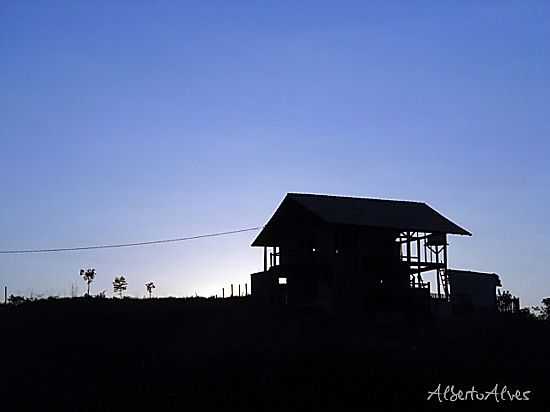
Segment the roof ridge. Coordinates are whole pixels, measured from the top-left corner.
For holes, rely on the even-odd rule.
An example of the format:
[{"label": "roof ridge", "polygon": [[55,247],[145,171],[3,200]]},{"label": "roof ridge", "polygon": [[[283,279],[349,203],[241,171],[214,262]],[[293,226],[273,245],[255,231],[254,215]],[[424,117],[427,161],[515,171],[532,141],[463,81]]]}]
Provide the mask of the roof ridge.
[{"label": "roof ridge", "polygon": [[427,203],[418,201],[408,200],[403,200],[383,198],[368,197],[360,196],[362,197],[356,196],[338,195],[328,194],[310,193],[288,192],[287,196],[291,197],[296,196],[320,197],[331,198],[352,199],[361,200],[380,201],[387,202],[394,202],[407,203],[420,204],[427,205]]},{"label": "roof ridge", "polygon": [[[288,220],[288,216],[300,217],[304,211],[310,213],[328,224],[361,226],[397,232],[408,231],[417,231],[431,233],[471,235],[470,233],[424,202],[333,195],[327,194],[304,193],[288,192],[272,217],[253,243],[254,246],[263,246],[267,245],[276,238],[285,235],[274,233],[272,226],[280,223],[286,232],[291,233],[295,230],[302,230],[301,226],[292,219]],[[288,214],[278,212],[286,206]],[[302,208],[292,209],[295,205]]]}]

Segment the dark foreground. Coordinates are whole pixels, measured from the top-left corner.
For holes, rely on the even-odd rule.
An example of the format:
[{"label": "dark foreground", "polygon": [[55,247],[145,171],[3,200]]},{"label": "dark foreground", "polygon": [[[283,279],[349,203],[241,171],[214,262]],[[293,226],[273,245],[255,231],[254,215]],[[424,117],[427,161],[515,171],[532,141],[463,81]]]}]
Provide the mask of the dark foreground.
[{"label": "dark foreground", "polygon": [[[1,410],[68,410],[83,411],[162,410],[330,410],[334,411],[351,410],[457,410],[550,410],[550,334],[548,324],[540,321],[502,316],[491,320],[466,317],[443,323],[424,319],[360,320],[332,316],[312,310],[285,308],[257,308],[245,300],[157,299],[147,300],[74,299],[26,303],[17,307],[0,307],[1,337]],[[528,400],[496,400],[493,394],[483,401],[444,401],[443,394],[446,385],[454,385],[456,390],[492,391],[497,383],[499,394],[506,384],[511,393],[529,391]],[[436,394],[427,402],[428,391],[434,391],[441,384],[441,403]]]}]

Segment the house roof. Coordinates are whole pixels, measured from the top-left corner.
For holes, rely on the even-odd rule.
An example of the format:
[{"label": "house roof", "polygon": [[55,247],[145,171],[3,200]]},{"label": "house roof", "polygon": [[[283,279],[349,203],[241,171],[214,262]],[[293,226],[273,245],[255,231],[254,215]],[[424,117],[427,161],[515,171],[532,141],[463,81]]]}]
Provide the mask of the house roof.
[{"label": "house roof", "polygon": [[471,233],[449,220],[425,203],[418,202],[324,195],[296,193],[288,193],[276,212],[253,243],[252,246],[266,246],[270,237],[270,232],[277,223],[277,212],[289,203],[297,204],[325,223],[362,226],[400,231],[414,231],[430,233],[439,233],[465,235],[471,235]]},{"label": "house roof", "polygon": [[496,286],[502,286],[501,284],[500,277],[495,273],[477,272],[468,270],[448,269],[447,272],[451,279],[454,277],[465,277],[481,279],[490,279],[496,282]]}]

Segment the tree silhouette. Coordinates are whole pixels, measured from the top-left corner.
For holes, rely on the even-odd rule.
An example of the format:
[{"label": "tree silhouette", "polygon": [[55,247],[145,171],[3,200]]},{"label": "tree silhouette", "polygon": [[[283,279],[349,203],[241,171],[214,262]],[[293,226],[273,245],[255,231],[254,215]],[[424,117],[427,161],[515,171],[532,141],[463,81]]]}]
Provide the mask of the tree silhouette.
[{"label": "tree silhouette", "polygon": [[86,269],[88,270],[81,269],[80,271],[80,275],[84,280],[87,284],[87,291],[86,295],[89,295],[90,289],[90,284],[92,283],[95,278],[96,272],[96,270],[92,268],[93,269]]},{"label": "tree silhouette", "polygon": [[145,286],[149,295],[149,299],[150,298],[152,297],[152,290],[156,287],[154,283],[152,282],[148,282],[150,283],[146,283]]},{"label": "tree silhouette", "polygon": [[549,298],[545,298],[541,301],[542,305],[542,307],[536,309],[539,313],[539,318],[545,320],[550,320],[550,296]]},{"label": "tree silhouette", "polygon": [[114,293],[119,293],[121,298],[123,297],[123,293],[127,288],[128,283],[123,275],[119,276],[121,277],[115,277],[114,281],[113,282],[113,289]]}]

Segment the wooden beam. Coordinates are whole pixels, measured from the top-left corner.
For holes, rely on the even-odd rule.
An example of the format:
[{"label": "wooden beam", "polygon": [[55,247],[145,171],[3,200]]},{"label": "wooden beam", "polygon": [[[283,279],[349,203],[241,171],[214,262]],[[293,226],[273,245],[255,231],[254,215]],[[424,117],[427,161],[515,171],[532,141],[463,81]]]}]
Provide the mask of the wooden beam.
[{"label": "wooden beam", "polygon": [[409,272],[410,274],[421,273],[427,272],[439,269],[442,269],[441,265],[439,266],[438,266],[434,263],[435,264],[430,264],[423,266],[422,265],[419,273],[418,268],[417,268],[415,264],[413,267],[410,267]]},{"label": "wooden beam", "polygon": [[[411,238],[410,239],[414,241],[415,240],[419,240],[428,238],[431,235],[429,234],[425,234],[427,235],[419,236],[411,236]],[[405,236],[404,238],[400,236],[399,238],[398,236],[398,243],[400,243],[402,244],[407,242],[407,238]]]}]

